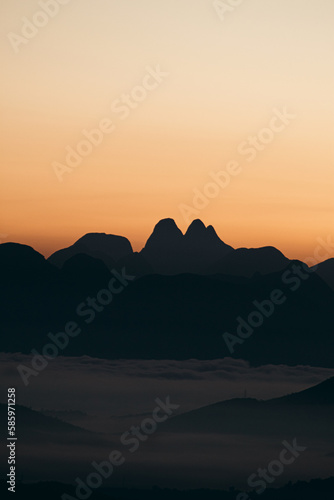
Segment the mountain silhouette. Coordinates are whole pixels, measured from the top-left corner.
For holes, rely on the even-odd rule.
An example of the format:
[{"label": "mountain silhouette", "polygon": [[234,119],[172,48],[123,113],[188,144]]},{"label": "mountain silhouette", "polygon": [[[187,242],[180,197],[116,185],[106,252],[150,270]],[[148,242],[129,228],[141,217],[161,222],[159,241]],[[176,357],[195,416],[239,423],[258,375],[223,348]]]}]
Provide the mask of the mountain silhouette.
[{"label": "mountain silhouette", "polygon": [[197,433],[220,433],[278,436],[291,435],[303,437],[309,439],[322,438],[330,442],[334,437],[334,429],[332,425],[332,420],[334,416],[334,376],[317,385],[303,391],[279,398],[263,401],[247,398],[230,400],[216,403],[175,416],[165,425],[164,430],[168,432]]},{"label": "mountain silhouette", "polygon": [[61,270],[64,278],[70,282],[74,283],[78,286],[82,287],[82,289],[87,289],[87,293],[93,289],[97,289],[102,288],[105,284],[107,276],[111,276],[109,269],[101,259],[94,258],[89,255],[79,253],[65,261]]},{"label": "mountain silhouette", "polygon": [[[227,357],[246,360],[251,366],[270,365],[308,366],[334,368],[333,306],[334,288],[330,287],[334,258],[320,264],[314,273],[297,261],[290,261],[278,250],[272,247],[234,249],[221,240],[212,226],[207,227],[199,220],[192,221],[184,235],[171,218],[158,222],[141,253],[133,252],[129,240],[120,236],[93,233],[84,236],[70,247],[55,253],[48,260],[29,246],[12,243],[0,244],[0,311],[3,352],[30,354],[34,350],[43,354],[52,337],[65,331],[69,321],[77,323],[80,333],[57,351],[59,356],[85,356],[108,359],[201,359],[208,360]],[[176,469],[186,471],[188,485],[194,473],[202,475],[205,486],[213,479],[220,479],[222,465],[230,473],[247,478],[246,470],[254,470],[278,449],[279,454],[283,438],[291,442],[295,438],[310,451],[302,465],[307,478],[331,475],[333,455],[334,377],[306,390],[266,401],[249,398],[222,401],[169,418],[146,445],[148,462],[138,472],[143,478],[150,471],[155,478],[160,473],[177,475]],[[24,423],[20,436],[21,464],[29,478],[77,477],[70,470],[84,470],[92,456],[101,461],[114,446],[111,435],[95,434],[17,405],[17,419]],[[222,334],[238,335],[242,321],[244,335],[231,353]],[[136,276],[126,286],[120,281],[123,275]],[[7,414],[6,405],[0,405],[0,417],[4,420]],[[170,458],[171,472],[166,472],[164,454]],[[273,307],[276,292],[285,299]],[[261,320],[257,326],[250,326],[259,315]],[[237,498],[235,491],[230,491],[230,500]],[[180,460],[180,441],[185,452]],[[203,456],[211,457],[203,466]]]},{"label": "mountain silhouette", "polygon": [[331,258],[319,264],[316,268],[316,274],[322,278],[333,290],[334,288],[334,258]]},{"label": "mountain silhouette", "polygon": [[[85,254],[97,259],[102,260],[109,269],[126,265],[133,274],[138,277],[152,274],[173,275],[188,273],[206,275],[221,274],[233,276],[250,277],[257,273],[267,274],[283,270],[288,265],[289,261],[280,251],[273,247],[251,248],[243,248],[235,249],[221,240],[212,226],[206,227],[202,221],[198,219],[192,221],[184,235],[180,230],[173,219],[167,217],[156,224],[143,249],[139,252],[133,252],[130,242],[125,237],[100,233],[86,234],[71,246],[60,250],[51,255],[48,260],[52,264],[61,268],[68,259],[78,254]],[[327,274],[327,269],[323,268],[322,274]]]},{"label": "mountain silhouette", "polygon": [[185,262],[186,271],[196,273],[207,274],[208,265],[212,262],[215,262],[228,254],[233,253],[233,248],[222,241],[218,236],[213,226],[205,227],[202,221],[196,220],[191,223],[186,232],[183,239],[183,255]]},{"label": "mountain silhouette", "polygon": [[264,274],[268,274],[282,270],[287,267],[289,260],[280,251],[273,247],[267,246],[269,247],[253,248],[240,248],[228,253],[228,254],[218,261],[210,265],[207,270],[209,274],[229,274],[237,276],[243,276],[250,277],[257,273]]},{"label": "mountain silhouette", "polygon": [[[10,276],[16,273],[18,280],[4,279],[0,288],[0,314],[2,331],[7,332],[2,338],[2,351],[29,353],[33,348],[42,349],[47,339],[47,332],[60,332],[69,319],[76,320],[82,328],[82,332],[66,349],[62,354],[71,356],[86,355],[111,359],[130,358],[157,359],[213,359],[228,356],[244,359],[255,365],[270,363],[294,365],[301,364],[315,366],[334,367],[333,353],[333,313],[334,291],[313,272],[294,292],[282,279],[282,272],[265,275],[255,275],[248,279],[221,275],[207,276],[192,274],[181,274],[174,276],[165,276],[153,274],[137,278],[96,315],[92,324],[86,324],[76,313],[79,304],[86,301],[87,297],[96,297],[100,290],[107,289],[111,276],[110,272],[101,261],[85,255],[77,255],[66,262],[61,270],[53,266],[31,248],[23,246],[18,253],[23,262],[35,262],[35,267],[30,269],[28,274],[21,273],[13,268],[13,255],[9,257]],[[258,311],[253,302],[261,303],[269,298],[273,290],[281,290],[285,297],[284,303],[276,308],[270,317],[264,318],[260,326],[250,330],[251,334],[230,352],[222,336],[226,332],[235,335],[241,318],[247,322],[252,311]],[[284,273],[293,274],[289,264]],[[9,267],[3,259],[2,269]],[[37,268],[39,279],[34,274]]]},{"label": "mountain silhouette", "polygon": [[324,381],[303,391],[287,395],[281,398],[277,398],[276,401],[280,403],[295,404],[325,405],[334,405],[334,377],[330,377]]},{"label": "mountain silhouette", "polygon": [[[211,359],[229,356],[244,359],[255,365],[270,363],[301,364],[329,367],[334,367],[333,355],[334,339],[332,334],[334,290],[318,275],[332,269],[333,259],[320,264],[317,273],[304,273],[305,279],[297,277],[295,268],[302,268],[301,262],[289,260],[274,247],[235,250],[220,239],[212,226],[207,227],[199,220],[193,221],[184,236],[172,219],[164,219],[158,223],[142,251],[133,253],[129,240],[118,236],[102,234],[88,234],[67,249],[57,252],[47,260],[29,246],[12,243],[0,244],[0,268],[2,275],[2,285],[0,289],[0,314],[4,335],[2,340],[3,350],[7,352],[29,352],[34,348],[43,348],[49,331],[61,331],[65,324],[73,317],[83,324],[83,333],[65,349],[64,355],[88,355],[116,359],[123,358],[166,359]],[[111,276],[110,265],[114,271],[136,277],[122,293],[113,297],[111,303],[94,314],[94,322],[91,326],[76,316],[78,306],[108,287]],[[254,312],[259,316],[258,304],[268,300],[275,289],[284,295],[284,301],[267,318],[263,312],[260,326],[248,328],[250,334],[230,350],[223,337],[226,332],[235,336],[241,320],[247,323]]]},{"label": "mountain silhouette", "polygon": [[126,268],[127,272],[131,275],[135,276],[137,278],[148,275],[154,274],[154,270],[152,266],[145,258],[142,253],[134,252],[118,260],[115,267],[122,269],[124,267]]},{"label": "mountain silhouette", "polygon": [[182,251],[182,245],[183,235],[173,219],[168,218],[158,222],[140,254],[153,267],[154,272],[166,274],[170,274],[182,272],[182,268],[180,264],[180,254]]},{"label": "mountain silhouette", "polygon": [[[20,432],[20,438],[23,444],[38,442],[47,435],[49,443],[59,444],[60,440],[65,443],[93,443],[95,439],[100,437],[97,434],[54,417],[44,415],[42,412],[33,410],[21,405],[16,405],[16,409],[17,419],[25,423]],[[5,404],[0,404],[0,418],[3,422],[8,412],[8,408]]]},{"label": "mountain silhouette", "polygon": [[7,283],[11,283],[22,280],[44,280],[51,279],[57,275],[56,271],[52,265],[39,253],[29,246],[16,243],[7,242],[0,245],[0,273],[2,282]]},{"label": "mountain silhouette", "polygon": [[163,250],[167,246],[173,247],[178,245],[182,241],[183,234],[176,224],[174,220],[170,218],[166,218],[159,221],[156,225],[151,235],[148,239],[145,246],[146,250],[150,251],[157,250]]},{"label": "mountain silhouette", "polygon": [[127,256],[133,252],[131,244],[127,238],[120,236],[101,233],[88,233],[82,237],[69,247],[58,251],[52,254],[48,259],[50,263],[60,268],[61,268],[66,260],[80,253],[102,260],[108,268],[112,268],[117,260]]},{"label": "mountain silhouette", "polygon": [[192,221],[184,236],[173,219],[164,219],[156,225],[152,234],[149,238],[141,253],[144,257],[152,266],[155,272],[161,274],[176,274],[190,272],[204,274],[209,263],[217,260],[233,250],[231,246],[225,244],[218,236],[212,226],[207,227],[199,219]]}]

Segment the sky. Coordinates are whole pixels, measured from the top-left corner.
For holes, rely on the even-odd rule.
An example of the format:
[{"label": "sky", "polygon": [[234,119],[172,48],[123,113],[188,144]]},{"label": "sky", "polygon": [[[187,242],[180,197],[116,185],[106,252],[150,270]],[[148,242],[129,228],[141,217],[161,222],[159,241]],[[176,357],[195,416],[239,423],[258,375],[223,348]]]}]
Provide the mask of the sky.
[{"label": "sky", "polygon": [[332,0],[251,0],[222,2],[211,0],[79,0],[3,0],[0,5],[1,55],[3,73],[1,84],[1,113],[0,240],[29,244],[45,255],[72,243],[87,232],[103,232],[128,236],[135,250],[140,250],[159,219],[172,217],[183,232],[195,217],[213,225],[222,239],[234,247],[275,246],[292,259],[312,257],[318,240],[333,236],[334,188],[333,149],[334,102],[333,95],[334,4]]}]

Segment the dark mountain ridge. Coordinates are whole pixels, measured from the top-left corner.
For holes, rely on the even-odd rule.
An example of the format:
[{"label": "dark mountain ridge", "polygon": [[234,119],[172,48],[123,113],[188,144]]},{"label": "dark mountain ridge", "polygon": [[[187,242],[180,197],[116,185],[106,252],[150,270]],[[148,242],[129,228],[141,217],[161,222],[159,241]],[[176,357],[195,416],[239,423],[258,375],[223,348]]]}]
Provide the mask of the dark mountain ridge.
[{"label": "dark mountain ridge", "polygon": [[330,442],[334,437],[334,429],[332,425],[332,420],[334,416],[334,376],[321,383],[299,392],[278,398],[263,401],[247,398],[230,400],[219,402],[175,416],[164,427],[165,432],[208,433],[224,433],[254,435],[305,436],[309,439],[323,437]]},{"label": "dark mountain ridge", "polygon": [[[84,236],[77,241],[70,247],[57,251],[48,258],[49,262],[60,268],[72,257],[78,254],[85,254],[102,261],[110,269],[125,263],[137,277],[152,274],[171,275],[190,273],[205,275],[220,274],[249,277],[257,273],[268,274],[284,269],[290,261],[275,247],[247,248],[235,249],[221,240],[212,226],[206,227],[201,220],[197,219],[192,222],[184,235],[180,230],[173,219],[167,218],[158,222],[143,248],[140,252],[133,252],[130,242],[125,237],[100,233],[91,233]],[[334,262],[328,265],[334,268]]]},{"label": "dark mountain ridge", "polygon": [[[128,240],[110,235],[87,235],[71,247],[60,269],[28,246],[11,243],[0,244],[0,269],[1,273],[0,306],[3,351],[29,353],[33,348],[42,349],[46,342],[48,332],[60,332],[68,321],[76,321],[82,329],[80,336],[72,340],[63,355],[87,355],[110,358],[179,359],[212,359],[230,356],[247,360],[254,365],[283,363],[289,365],[303,364],[317,366],[334,367],[333,350],[334,345],[333,322],[334,289],[316,273],[298,261],[290,261],[274,247],[234,250],[221,241],[212,227],[207,227],[199,220],[193,221],[184,236],[172,219],[166,219],[158,223],[142,252],[134,253]],[[107,288],[112,275],[109,265],[112,258],[119,258],[113,265],[114,270],[134,277],[119,295],[113,295],[111,304],[105,305],[92,315],[94,322],[90,326],[77,312],[78,306]],[[223,336],[226,332],[236,338],[240,322],[247,323],[247,338],[238,339],[231,352]],[[268,302],[275,291],[283,298],[280,305],[268,306]],[[206,274],[203,270],[208,264],[223,271]],[[320,270],[332,268],[334,258],[319,266]],[[258,326],[250,326],[253,317],[263,318]],[[259,309],[265,304],[273,311],[268,315]],[[167,272],[159,274],[154,271],[159,266]],[[97,253],[108,256],[103,259],[92,256]],[[223,253],[225,257],[213,260]],[[81,252],[82,242],[86,242]]]}]

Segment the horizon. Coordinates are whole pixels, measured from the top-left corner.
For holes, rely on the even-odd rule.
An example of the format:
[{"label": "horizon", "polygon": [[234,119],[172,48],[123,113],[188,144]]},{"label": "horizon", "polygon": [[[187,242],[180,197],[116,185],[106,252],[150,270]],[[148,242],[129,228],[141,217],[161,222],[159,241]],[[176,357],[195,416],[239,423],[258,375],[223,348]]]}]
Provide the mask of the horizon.
[{"label": "horizon", "polygon": [[[326,249],[326,238],[318,238],[314,243],[312,253],[306,254],[302,257],[291,256],[286,253],[280,248],[268,243],[258,246],[248,246],[246,242],[242,245],[236,246],[232,243],[221,236],[213,224],[206,224],[201,218],[194,219],[187,225],[183,224],[180,228],[176,220],[170,217],[166,217],[156,222],[147,236],[142,242],[134,241],[127,234],[119,234],[103,231],[89,231],[80,235],[74,239],[69,238],[65,244],[62,247],[46,245],[42,249],[38,248],[38,245],[30,244],[25,241],[18,241],[10,240],[9,235],[2,235],[2,237],[6,239],[0,239],[0,244],[5,243],[16,243],[29,246],[41,254],[47,259],[54,253],[61,249],[69,247],[87,234],[103,234],[125,237],[130,243],[134,252],[140,252],[145,246],[148,239],[153,232],[155,227],[161,222],[167,220],[171,220],[175,223],[177,228],[181,230],[182,234],[184,235],[189,227],[196,221],[203,223],[206,228],[210,226],[214,229],[219,239],[228,245],[231,245],[234,249],[243,248],[251,248],[272,247],[277,249],[286,257],[290,260],[310,261],[315,261],[315,263],[321,263],[331,258],[331,255],[322,257],[317,253],[316,249],[319,248],[319,243],[322,248]],[[330,236],[327,240],[327,248],[328,246],[334,247]]]}]

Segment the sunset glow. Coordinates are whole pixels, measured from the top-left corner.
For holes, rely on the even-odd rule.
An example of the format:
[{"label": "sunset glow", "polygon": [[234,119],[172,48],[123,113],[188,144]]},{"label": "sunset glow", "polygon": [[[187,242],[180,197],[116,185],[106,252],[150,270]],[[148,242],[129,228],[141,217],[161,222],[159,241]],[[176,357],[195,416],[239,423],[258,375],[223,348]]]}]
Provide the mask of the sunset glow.
[{"label": "sunset glow", "polygon": [[[1,3],[2,111],[1,133],[2,147],[0,232],[3,240],[28,244],[45,255],[70,244],[87,232],[104,232],[126,236],[139,251],[159,219],[171,216],[183,232],[189,224],[181,207],[185,205],[194,209],[192,219],[199,218],[215,227],[221,239],[234,247],[274,245],[289,257],[302,259],[313,255],[318,239],[333,235],[334,197],[333,140],[334,110],[333,95],[334,71],[331,63],[334,44],[333,20],[334,4],[332,0],[282,0],[275,2],[246,0],[220,20],[211,0],[144,0],[140,2],[108,0],[62,2],[58,12],[24,42],[8,34],[31,33],[22,19],[44,21],[35,16],[44,2],[5,0]],[[237,162],[239,170],[202,208],[193,207],[194,189],[203,194],[214,173],[225,171],[229,162]],[[72,168],[65,162],[68,151],[78,151],[78,144],[102,124],[109,131],[91,137],[91,151]],[[292,117],[288,123],[271,121],[277,112],[285,113]],[[244,151],[256,136],[257,140],[253,155]],[[57,175],[54,162],[67,166],[67,171]]]}]

